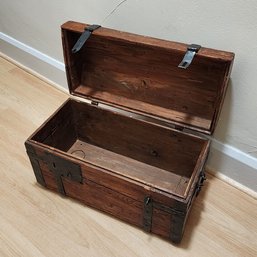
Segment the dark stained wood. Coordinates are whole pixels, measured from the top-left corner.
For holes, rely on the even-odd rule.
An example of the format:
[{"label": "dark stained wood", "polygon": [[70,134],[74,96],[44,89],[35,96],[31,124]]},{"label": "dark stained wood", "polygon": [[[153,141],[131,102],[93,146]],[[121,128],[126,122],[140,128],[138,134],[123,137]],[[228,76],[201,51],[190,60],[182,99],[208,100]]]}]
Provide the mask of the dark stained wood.
[{"label": "dark stained wood", "polygon": [[[190,188],[195,188],[199,173],[202,159],[206,159],[207,140],[172,129],[135,119],[109,110],[105,110],[85,103],[69,100],[27,141],[26,147],[30,149],[29,156],[33,151],[33,157],[38,161],[47,188],[57,192],[57,185],[53,173],[49,169],[51,159],[49,155],[56,155],[62,158],[79,164],[84,178],[81,184],[62,177],[66,195],[76,199],[90,206],[110,214],[133,225],[143,227],[143,204],[145,196],[151,196],[154,202],[185,212],[195,192]],[[177,225],[171,223],[173,215],[163,210],[154,208],[153,212],[151,232],[169,239],[172,227]],[[75,150],[83,150],[83,155]],[[162,145],[160,150],[155,147]],[[156,152],[149,151],[154,148]],[[128,140],[122,135],[127,135]],[[151,161],[156,158],[161,160]]]},{"label": "dark stained wood", "polygon": [[172,193],[179,196],[184,196],[190,177],[188,173],[188,177],[184,177],[176,174],[176,170],[172,172],[171,170],[167,171],[133,159],[122,155],[116,154],[112,152],[96,146],[86,143],[82,141],[78,140],[69,150],[68,152],[77,156],[80,158],[85,159],[89,162],[95,165],[106,169],[111,170],[116,173],[135,180],[149,186],[158,188],[166,192]]},{"label": "dark stained wood", "polygon": [[[142,202],[137,201],[109,188],[85,179],[82,184],[73,183],[67,179],[63,179],[65,189],[67,196],[71,197],[91,207],[99,210],[109,214],[131,224],[143,228],[142,220],[143,222],[142,210],[143,206]],[[152,232],[163,237],[169,238],[170,230],[170,221],[171,215],[166,213],[166,212],[155,209],[154,208],[153,215]],[[43,170],[43,174],[48,188],[54,191],[57,191],[55,180],[53,175],[46,167]]]},{"label": "dark stained wood", "polygon": [[151,231],[156,234],[165,238],[169,239],[170,236],[171,226],[173,226],[173,224],[171,224],[171,217],[172,215],[164,211],[153,208],[152,225]]},{"label": "dark stained wood", "polygon": [[[199,52],[190,67],[186,71],[177,68],[186,50],[185,44],[155,39],[103,28],[96,30],[82,49],[77,54],[71,54],[71,49],[86,25],[69,21],[62,26],[63,45],[67,76],[70,92],[74,95],[100,101],[120,109],[97,106],[76,100],[69,99],[26,141],[25,146],[32,163],[38,182],[49,189],[66,195],[97,209],[143,229],[147,221],[147,228],[153,233],[177,243],[181,240],[188,215],[192,206],[208,154],[210,143],[208,139],[178,129],[188,128],[207,133],[213,133],[225,94],[234,56],[232,53],[203,48]],[[153,207],[151,222],[145,217],[147,208],[145,199],[150,199]],[[125,114],[122,110],[133,111]]]},{"label": "dark stained wood", "polygon": [[47,188],[56,192],[58,192],[58,190],[56,182],[54,177],[52,173],[52,172],[49,171],[48,167],[45,163],[41,162],[41,167],[44,179],[46,183],[46,186]]},{"label": "dark stained wood", "polygon": [[80,102],[73,101],[69,101],[45,126],[44,132],[40,131],[31,139],[41,142],[46,145],[65,151],[73,155],[86,160],[96,166],[110,170],[126,177],[131,178],[144,184],[172,194],[184,197],[187,188],[200,154],[202,150],[205,146],[206,140],[195,136],[188,135],[170,128],[153,125],[143,121],[130,118],[123,115]]},{"label": "dark stained wood", "polygon": [[84,180],[83,185],[71,183],[69,180],[64,181],[65,188],[68,188],[67,195],[80,200],[84,203],[90,206],[109,213],[121,219],[137,226],[141,226],[142,222],[142,202],[135,201],[135,200],[124,195],[119,192],[114,191],[109,188],[100,185],[88,180]]},{"label": "dark stained wood", "polygon": [[[95,31],[94,30],[94,34],[116,39],[122,42],[130,42],[141,43],[143,37],[145,40],[144,44],[158,48],[166,48],[172,50],[176,49],[177,51],[184,52],[186,51],[188,45],[183,43],[176,42],[149,37],[139,35],[122,31],[119,31],[107,28],[101,27],[102,28]],[[203,57],[221,60],[231,61],[233,58],[233,53],[225,51],[218,50],[202,47],[198,53]],[[82,33],[87,25],[83,23],[72,21],[66,21],[61,27],[65,30],[78,33]]]},{"label": "dark stained wood", "polygon": [[[34,148],[34,154],[31,155],[31,152],[27,152],[29,156],[32,156],[38,160],[42,171],[49,170],[49,162],[51,162],[49,155],[61,157],[66,160],[70,160],[72,162],[77,162],[81,167],[82,174],[83,178],[88,179],[104,186],[109,187],[116,191],[121,192],[126,195],[138,201],[143,201],[146,195],[150,196],[157,202],[159,202],[169,206],[176,206],[176,208],[182,211],[186,210],[188,200],[191,199],[192,196],[189,191],[183,198],[160,190],[157,188],[151,187],[137,181],[132,178],[128,178],[120,174],[115,173],[113,170],[108,170],[91,164],[86,160],[81,160],[79,157],[78,159],[74,156],[56,149],[53,152],[50,147],[45,147],[45,145],[32,140],[28,140],[26,144],[26,148],[29,145]],[[194,183],[197,179],[197,175],[199,172],[192,177]]]},{"label": "dark stained wood", "polygon": [[33,140],[44,143],[52,147],[57,148],[64,151],[68,150],[74,142],[76,135],[76,131],[74,121],[74,117],[71,105],[71,101],[68,101],[61,106],[44,124],[44,129],[37,130],[32,136]]},{"label": "dark stained wood", "polygon": [[142,121],[126,117],[117,113],[112,112],[96,107],[74,102],[74,108],[76,105],[75,117],[75,121],[78,133],[78,138],[94,145],[111,151],[137,160],[162,169],[173,171],[177,170],[178,173],[189,177],[196,163],[199,154],[202,148],[204,141],[200,138],[187,135],[188,134],[178,133],[174,130],[152,125]]},{"label": "dark stained wood", "polygon": [[185,45],[121,32],[103,28],[96,30],[78,53],[72,54],[71,49],[78,38],[80,31],[87,25],[71,23],[63,25],[63,39],[65,59],[70,92],[76,95],[95,99],[112,105],[153,116],[181,123],[185,126],[209,133],[213,132],[227,84],[227,79],[234,54],[207,49],[200,50],[190,67],[186,70],[177,68],[185,53]]}]

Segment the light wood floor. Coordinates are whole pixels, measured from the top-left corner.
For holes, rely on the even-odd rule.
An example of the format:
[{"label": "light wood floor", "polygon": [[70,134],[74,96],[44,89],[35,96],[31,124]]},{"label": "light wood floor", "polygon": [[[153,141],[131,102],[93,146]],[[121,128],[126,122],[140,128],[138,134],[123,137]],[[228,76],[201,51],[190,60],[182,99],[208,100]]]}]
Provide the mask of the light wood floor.
[{"label": "light wood floor", "polygon": [[47,191],[36,184],[32,169],[25,152],[24,141],[68,96],[5,60],[0,57],[0,256],[28,256],[65,256],[72,257],[87,256],[91,257],[116,256],[159,256],[163,257],[168,256],[257,256],[257,201],[245,194],[214,177],[209,175],[205,186],[194,204],[181,245],[175,246],[155,236],[147,234],[140,230],[69,199],[65,199],[54,193]]}]

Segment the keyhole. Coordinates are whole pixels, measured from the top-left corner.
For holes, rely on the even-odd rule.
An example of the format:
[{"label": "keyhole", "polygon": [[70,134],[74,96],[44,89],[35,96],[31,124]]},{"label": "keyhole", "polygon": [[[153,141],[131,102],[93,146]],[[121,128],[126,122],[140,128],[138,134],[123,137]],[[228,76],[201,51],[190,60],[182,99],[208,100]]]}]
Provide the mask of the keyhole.
[{"label": "keyhole", "polygon": [[56,165],[53,161],[53,167],[56,168]]}]

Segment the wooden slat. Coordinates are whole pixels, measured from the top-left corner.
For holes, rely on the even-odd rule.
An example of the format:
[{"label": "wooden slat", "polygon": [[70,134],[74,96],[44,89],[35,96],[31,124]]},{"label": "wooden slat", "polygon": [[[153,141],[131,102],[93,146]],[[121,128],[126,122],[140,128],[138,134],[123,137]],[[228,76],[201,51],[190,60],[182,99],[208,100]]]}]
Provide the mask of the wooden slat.
[{"label": "wooden slat", "polygon": [[160,127],[140,120],[134,119],[124,116],[112,111],[108,111],[104,109],[74,102],[74,112],[76,123],[78,138],[118,154],[123,155],[159,168],[169,170],[190,177],[204,143],[205,139],[199,137],[195,137],[169,128]]},{"label": "wooden slat", "polygon": [[[158,168],[142,162],[137,161],[133,159],[123,156],[93,145],[84,142],[78,139],[69,150],[68,152],[73,154],[92,163],[105,169],[111,170],[116,173],[133,179],[149,186],[151,186],[172,194],[178,194],[179,196],[183,196],[187,187],[190,177],[184,178],[182,183],[180,183],[182,178],[181,175],[177,175],[174,171],[169,171]],[[85,155],[84,158],[81,154],[82,150]],[[180,184],[180,190],[176,190],[179,184]]]}]

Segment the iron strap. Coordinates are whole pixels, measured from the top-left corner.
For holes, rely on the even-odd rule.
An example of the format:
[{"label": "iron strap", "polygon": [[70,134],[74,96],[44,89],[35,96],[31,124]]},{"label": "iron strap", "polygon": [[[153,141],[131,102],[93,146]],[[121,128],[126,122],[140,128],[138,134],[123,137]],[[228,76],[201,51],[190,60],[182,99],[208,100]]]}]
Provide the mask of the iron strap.
[{"label": "iron strap", "polygon": [[150,232],[151,230],[152,224],[152,220],[153,204],[153,199],[152,201],[151,197],[147,196],[146,198],[145,196],[144,202],[143,219],[143,228],[146,232]]},{"label": "iron strap", "polygon": [[34,149],[31,145],[26,142],[25,144],[26,150],[32,166],[37,182],[41,185],[45,187],[46,187],[46,185],[41,169],[39,162],[39,161],[36,154]]},{"label": "iron strap", "polygon": [[80,165],[73,162],[69,160],[67,160],[51,153],[46,152],[44,156],[40,157],[33,152],[31,151],[32,147],[29,152],[27,149],[27,151],[28,155],[31,161],[34,172],[38,183],[42,184],[40,185],[46,186],[46,185],[42,172],[40,168],[39,161],[41,161],[47,164],[49,171],[51,171],[55,179],[58,191],[61,195],[66,195],[66,193],[63,184],[62,178],[64,177],[75,182],[82,183],[83,179],[81,170]]},{"label": "iron strap", "polygon": [[150,196],[146,196],[144,200],[143,217],[143,228],[146,232],[150,232],[152,227],[152,220],[153,210],[154,208],[165,212],[172,215],[178,215],[182,217],[185,217],[186,213],[185,211],[181,211],[174,208],[170,207],[164,205],[153,201],[153,200]]},{"label": "iron strap", "polygon": [[92,25],[88,26],[90,27],[85,28],[84,32],[81,35],[75,44],[72,49],[72,53],[76,53],[81,49],[92,33],[93,31],[101,27],[100,25],[95,25],[96,24]]},{"label": "iron strap", "polygon": [[46,162],[50,171],[52,172],[55,178],[58,190],[60,194],[65,195],[66,195],[66,193],[63,184],[62,177],[68,178],[70,180],[80,183],[82,183],[83,180],[80,165],[55,155],[48,153],[47,156],[47,160]]},{"label": "iron strap", "polygon": [[200,50],[201,46],[196,44],[192,44],[188,46],[186,54],[185,54],[183,59],[179,65],[177,66],[180,68],[187,69],[193,60],[194,57],[196,53]]}]

